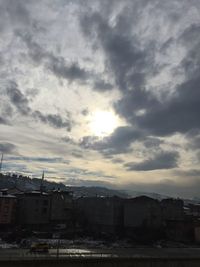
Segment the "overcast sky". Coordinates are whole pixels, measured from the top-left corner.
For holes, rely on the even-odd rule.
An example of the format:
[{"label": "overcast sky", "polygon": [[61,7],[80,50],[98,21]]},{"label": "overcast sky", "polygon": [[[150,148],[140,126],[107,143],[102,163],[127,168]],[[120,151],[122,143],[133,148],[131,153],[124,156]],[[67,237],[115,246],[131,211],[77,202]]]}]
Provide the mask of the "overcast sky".
[{"label": "overcast sky", "polygon": [[191,197],[200,195],[200,24],[200,0],[170,0],[166,1],[154,0],[81,0],[0,0],[0,152],[4,153],[3,171],[19,172],[35,177],[41,176],[44,169],[46,179],[59,181],[73,185],[98,185],[116,188],[153,192],[175,196]]}]

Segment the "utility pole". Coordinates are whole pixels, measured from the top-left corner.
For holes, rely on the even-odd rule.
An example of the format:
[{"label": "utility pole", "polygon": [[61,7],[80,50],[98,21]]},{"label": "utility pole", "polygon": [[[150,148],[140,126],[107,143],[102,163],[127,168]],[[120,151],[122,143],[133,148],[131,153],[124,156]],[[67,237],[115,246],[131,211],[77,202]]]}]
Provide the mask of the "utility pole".
[{"label": "utility pole", "polygon": [[2,154],[0,164],[0,174],[2,170],[3,158],[3,152]]}]

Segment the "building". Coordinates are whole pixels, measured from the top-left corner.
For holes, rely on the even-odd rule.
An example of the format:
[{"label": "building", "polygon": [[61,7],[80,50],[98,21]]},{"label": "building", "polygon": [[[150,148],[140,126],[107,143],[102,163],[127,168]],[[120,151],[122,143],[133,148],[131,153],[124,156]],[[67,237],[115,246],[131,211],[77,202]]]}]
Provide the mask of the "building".
[{"label": "building", "polygon": [[161,210],[159,201],[146,196],[141,196],[139,197],[134,198],[130,199],[127,199],[124,204],[124,227],[127,228],[135,228],[139,227],[152,228],[157,228],[161,226]]},{"label": "building", "polygon": [[49,223],[50,215],[50,204],[51,202],[50,195],[47,193],[39,191],[30,191],[32,192],[27,192],[21,193],[17,195],[18,199],[18,224],[22,225],[26,225],[35,226],[39,227],[43,225],[47,225]]},{"label": "building", "polygon": [[[198,241],[198,235],[197,231],[195,234],[195,226],[196,224],[194,218],[190,217],[188,217],[181,220],[180,219],[176,220],[167,220],[166,222],[166,226],[165,231],[167,240],[175,241],[180,242],[189,243],[193,243],[195,240]],[[196,237],[195,235],[196,233]]]},{"label": "building", "polygon": [[200,218],[200,204],[198,203],[189,203],[187,206],[188,209],[187,214],[192,216],[196,218]]},{"label": "building", "polygon": [[49,192],[51,201],[50,216],[50,220],[53,225],[60,224],[67,226],[66,227],[70,225],[72,221],[73,203],[73,193],[70,191],[54,190],[50,192]]},{"label": "building", "polygon": [[6,189],[0,191],[0,225],[10,225],[14,223],[15,222],[16,208],[16,197],[10,194],[9,195]]},{"label": "building", "polygon": [[103,233],[110,234],[116,234],[121,232],[123,225],[123,201],[121,198],[113,196],[115,197],[83,197],[79,198],[76,202],[79,212],[80,219],[84,224],[87,229],[89,229],[89,232],[103,234]]},{"label": "building", "polygon": [[145,242],[149,243],[156,239],[160,238],[162,234],[161,228],[162,224],[160,202],[152,198],[145,196],[140,196],[135,198],[125,200],[124,205],[124,232],[125,236],[133,239],[137,242]]},{"label": "building", "polygon": [[161,201],[162,215],[162,219],[164,223],[167,220],[183,220],[184,216],[184,203],[181,199],[177,199],[169,198],[168,199],[164,199]]}]

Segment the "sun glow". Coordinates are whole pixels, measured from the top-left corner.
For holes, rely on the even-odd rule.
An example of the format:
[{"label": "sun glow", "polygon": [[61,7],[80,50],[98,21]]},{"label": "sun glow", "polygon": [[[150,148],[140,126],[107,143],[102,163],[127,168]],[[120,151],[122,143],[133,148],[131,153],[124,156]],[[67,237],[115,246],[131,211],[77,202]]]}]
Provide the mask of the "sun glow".
[{"label": "sun glow", "polygon": [[113,112],[109,111],[96,111],[91,115],[90,126],[91,133],[97,136],[102,137],[111,134],[117,126],[118,124],[118,119],[116,115]]}]

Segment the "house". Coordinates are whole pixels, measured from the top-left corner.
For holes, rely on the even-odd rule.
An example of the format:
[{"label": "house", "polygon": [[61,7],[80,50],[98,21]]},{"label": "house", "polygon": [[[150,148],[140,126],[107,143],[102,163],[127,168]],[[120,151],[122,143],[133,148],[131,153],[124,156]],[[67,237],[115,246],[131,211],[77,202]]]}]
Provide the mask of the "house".
[{"label": "house", "polygon": [[8,193],[7,189],[0,191],[0,225],[9,225],[14,223],[15,222],[16,206],[16,201],[17,201],[15,196]]}]

